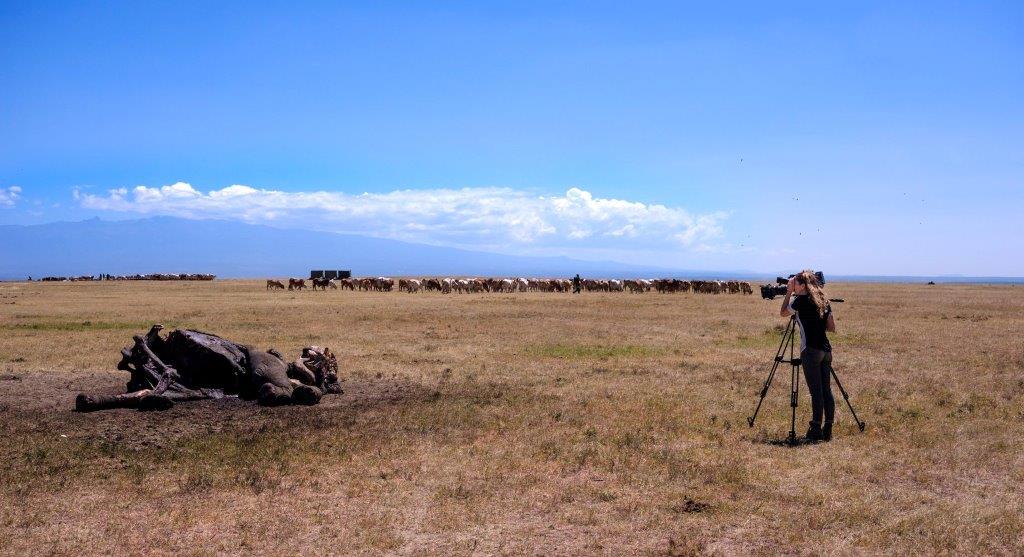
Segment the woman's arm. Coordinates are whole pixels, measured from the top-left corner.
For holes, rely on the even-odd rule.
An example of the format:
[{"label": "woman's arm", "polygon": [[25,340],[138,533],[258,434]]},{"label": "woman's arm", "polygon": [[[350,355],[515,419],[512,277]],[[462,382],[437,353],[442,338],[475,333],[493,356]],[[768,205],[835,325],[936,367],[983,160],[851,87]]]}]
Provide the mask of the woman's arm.
[{"label": "woman's arm", "polygon": [[834,317],[832,313],[830,312],[827,317],[826,324],[826,331],[832,333],[836,333],[836,327]]},{"label": "woman's arm", "polygon": [[787,284],[787,290],[780,309],[780,317],[790,317],[793,313],[789,307],[792,295],[795,289],[795,278],[791,278]]}]

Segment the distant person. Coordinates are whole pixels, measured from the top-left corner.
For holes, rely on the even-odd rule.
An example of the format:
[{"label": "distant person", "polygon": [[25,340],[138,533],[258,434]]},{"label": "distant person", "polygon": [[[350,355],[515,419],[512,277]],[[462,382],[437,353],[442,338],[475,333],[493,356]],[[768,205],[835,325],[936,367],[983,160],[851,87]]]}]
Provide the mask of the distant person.
[{"label": "distant person", "polygon": [[581,279],[578,273],[572,278],[573,292],[575,294],[581,293]]},{"label": "distant person", "polygon": [[830,441],[835,411],[835,403],[830,384],[832,369],[832,351],[826,332],[835,332],[835,322],[828,299],[812,270],[805,270],[791,277],[787,285],[787,291],[780,310],[781,317],[795,316],[800,330],[801,346],[800,356],[812,403],[812,417],[806,437],[807,442]]}]

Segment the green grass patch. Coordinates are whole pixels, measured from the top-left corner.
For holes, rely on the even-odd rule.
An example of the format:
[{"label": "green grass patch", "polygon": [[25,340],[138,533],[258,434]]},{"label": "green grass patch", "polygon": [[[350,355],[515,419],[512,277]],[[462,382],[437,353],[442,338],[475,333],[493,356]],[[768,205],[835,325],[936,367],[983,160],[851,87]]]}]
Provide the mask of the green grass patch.
[{"label": "green grass patch", "polygon": [[565,359],[600,359],[630,357],[644,357],[657,356],[663,354],[664,350],[656,347],[637,345],[615,345],[611,346],[597,345],[582,345],[547,344],[527,347],[526,353],[532,356]]},{"label": "green grass patch", "polygon": [[[780,326],[768,327],[758,333],[752,334],[744,334],[738,335],[732,338],[720,338],[715,340],[715,345],[737,348],[762,348],[777,347],[781,341],[784,331],[784,327]],[[799,334],[797,334],[797,341],[799,341]]]},{"label": "green grass patch", "polygon": [[[715,340],[715,345],[733,348],[770,349],[778,347],[784,332],[784,326],[775,326],[766,328],[756,334],[741,334],[731,338],[720,338]],[[832,345],[845,346],[862,346],[871,344],[871,339],[868,335],[861,333],[852,333],[834,334],[830,333],[828,336]],[[800,342],[800,335],[798,330],[795,335],[798,347]]]}]

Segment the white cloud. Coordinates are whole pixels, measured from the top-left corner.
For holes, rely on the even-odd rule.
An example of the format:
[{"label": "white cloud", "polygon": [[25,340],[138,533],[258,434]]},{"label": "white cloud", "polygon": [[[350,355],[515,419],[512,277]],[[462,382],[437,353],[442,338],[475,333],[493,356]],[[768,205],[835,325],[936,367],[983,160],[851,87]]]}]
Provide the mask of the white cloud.
[{"label": "white cloud", "polygon": [[356,195],[337,192],[287,192],[234,185],[203,193],[185,182],[159,187],[141,186],[111,190],[104,196],[74,190],[74,197],[82,207],[99,210],[197,218],[216,218],[351,233],[436,244],[477,248],[525,250],[558,248],[575,249],[600,246],[663,248],[670,250],[711,240],[723,234],[721,223],[728,216],[721,212],[693,215],[681,208],[623,200],[598,198],[583,189],[571,188],[564,195],[546,196],[510,188],[493,187],[407,190]]},{"label": "white cloud", "polygon": [[19,198],[22,190],[19,186],[9,186],[11,187],[4,188],[0,187],[0,206],[9,207],[13,207]]}]

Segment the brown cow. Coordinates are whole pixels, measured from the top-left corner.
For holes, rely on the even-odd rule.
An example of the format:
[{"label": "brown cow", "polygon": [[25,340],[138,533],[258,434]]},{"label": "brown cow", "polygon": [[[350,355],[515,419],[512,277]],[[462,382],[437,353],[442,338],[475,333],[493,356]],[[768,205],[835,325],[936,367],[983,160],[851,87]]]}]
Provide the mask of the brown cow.
[{"label": "brown cow", "polygon": [[278,289],[285,290],[285,285],[281,282],[276,280],[268,279],[266,282],[266,290]]},{"label": "brown cow", "polygon": [[306,284],[304,279],[289,278],[288,286],[287,288],[289,291],[294,290],[301,290],[305,288]]},{"label": "brown cow", "polygon": [[328,288],[326,287],[331,286],[330,279],[324,278],[312,278],[312,290],[315,291],[319,288],[324,291]]}]

